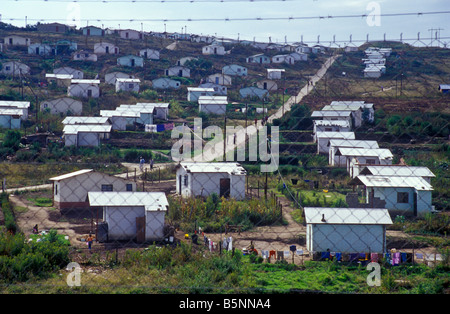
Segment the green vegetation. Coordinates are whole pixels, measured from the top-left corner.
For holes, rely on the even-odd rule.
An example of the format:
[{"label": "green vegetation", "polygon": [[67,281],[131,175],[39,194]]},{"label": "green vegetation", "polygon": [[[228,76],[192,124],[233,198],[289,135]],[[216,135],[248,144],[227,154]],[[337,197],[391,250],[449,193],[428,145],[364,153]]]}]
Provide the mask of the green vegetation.
[{"label": "green vegetation", "polygon": [[201,226],[205,232],[225,232],[225,225],[237,225],[241,226],[241,230],[248,230],[255,226],[273,225],[281,222],[281,210],[276,204],[275,198],[271,198],[267,200],[257,199],[253,199],[245,201],[237,201],[234,199],[219,198],[216,193],[206,197],[206,201],[200,198],[191,198],[183,200],[179,200],[169,197],[170,210],[168,216],[172,223],[178,225],[182,230],[193,233],[197,226]]}]

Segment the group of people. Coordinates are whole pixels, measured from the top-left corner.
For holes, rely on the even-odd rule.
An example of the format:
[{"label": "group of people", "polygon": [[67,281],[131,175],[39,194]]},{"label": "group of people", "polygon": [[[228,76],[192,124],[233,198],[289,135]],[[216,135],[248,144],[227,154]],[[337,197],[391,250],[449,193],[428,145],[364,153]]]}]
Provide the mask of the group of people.
[{"label": "group of people", "polygon": [[[143,171],[143,168],[145,163],[145,159],[141,156],[139,162],[140,171]],[[150,170],[153,170],[154,163],[153,159],[150,159],[150,163],[149,161],[150,166]]]}]

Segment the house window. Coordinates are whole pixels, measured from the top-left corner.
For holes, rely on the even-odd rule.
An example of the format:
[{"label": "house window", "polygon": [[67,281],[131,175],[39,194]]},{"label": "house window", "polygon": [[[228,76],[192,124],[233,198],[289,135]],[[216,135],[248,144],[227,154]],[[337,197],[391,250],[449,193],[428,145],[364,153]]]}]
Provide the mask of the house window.
[{"label": "house window", "polygon": [[133,191],[133,187],[132,184],[126,184],[126,191]]},{"label": "house window", "polygon": [[184,178],[184,186],[188,186],[188,175],[185,175]]},{"label": "house window", "polygon": [[101,191],[113,191],[113,185],[111,184],[102,184],[101,187]]},{"label": "house window", "polygon": [[408,192],[397,192],[397,203],[408,203],[409,196]]},{"label": "house window", "polygon": [[129,89],[133,89],[134,85],[133,87],[133,84],[129,84]]},{"label": "house window", "polygon": [[366,162],[366,164],[375,165],[376,161],[375,159],[367,159]]}]

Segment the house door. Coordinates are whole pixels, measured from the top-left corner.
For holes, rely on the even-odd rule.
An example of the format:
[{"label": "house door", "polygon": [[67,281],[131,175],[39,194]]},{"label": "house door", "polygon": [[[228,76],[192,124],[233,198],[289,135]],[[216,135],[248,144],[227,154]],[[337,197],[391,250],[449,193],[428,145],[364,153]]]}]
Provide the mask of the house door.
[{"label": "house door", "polygon": [[40,53],[39,47],[36,47],[35,51],[38,56]]},{"label": "house door", "polygon": [[135,59],[131,59],[131,66],[134,67],[135,65]]},{"label": "house door", "polygon": [[230,179],[228,178],[221,178],[220,181],[220,197],[230,197]]},{"label": "house door", "polygon": [[417,216],[417,192],[414,192],[413,195],[413,210],[414,216]]},{"label": "house door", "polygon": [[263,89],[266,90],[267,90],[267,82],[264,82],[263,85]]},{"label": "house door", "polygon": [[140,243],[146,242],[145,241],[145,220],[146,222],[145,216],[143,217],[136,217],[136,241]]},{"label": "house door", "polygon": [[181,175],[179,175],[179,194],[182,195],[182,186],[183,176]]},{"label": "house door", "polygon": [[183,71],[181,70],[179,70],[179,76],[182,77],[183,75]]},{"label": "house door", "polygon": [[105,49],[105,53],[108,54],[109,54],[109,46],[106,46]]}]

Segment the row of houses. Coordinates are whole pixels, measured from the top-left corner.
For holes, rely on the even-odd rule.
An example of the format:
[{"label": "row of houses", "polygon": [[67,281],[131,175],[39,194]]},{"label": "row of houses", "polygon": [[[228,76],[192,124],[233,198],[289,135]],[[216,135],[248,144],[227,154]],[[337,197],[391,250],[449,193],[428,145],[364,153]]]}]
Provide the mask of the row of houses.
[{"label": "row of houses", "polygon": [[386,72],[386,58],[391,54],[392,48],[382,48],[370,47],[365,50],[366,57],[362,60],[365,66],[363,73],[365,78],[378,78]]},{"label": "row of houses", "polygon": [[[124,240],[151,241],[160,240],[164,237],[165,215],[170,206],[164,192],[137,192],[136,182],[119,175],[115,176],[106,174],[90,169],[83,169],[74,172],[50,178],[53,186],[53,206],[59,209],[63,212],[74,211],[80,212],[87,209],[94,213],[98,220],[102,220],[102,224],[96,223],[107,231],[102,238],[107,241]],[[245,198],[246,171],[239,163],[179,163],[176,168],[176,193],[183,197],[207,196],[215,192],[219,196],[235,198],[241,200]]]},{"label": "row of houses", "polygon": [[[352,127],[361,125],[364,120],[370,121],[370,117],[373,117],[373,112],[369,111],[365,119],[362,118],[362,110],[367,109],[373,110],[373,105],[362,102],[347,102],[334,102],[329,106],[325,106],[325,112],[333,111],[333,116],[328,115],[312,114],[319,120],[314,120],[314,134],[318,147],[318,153],[327,155],[331,166],[345,168],[351,179],[351,185],[362,189],[365,202],[361,204],[356,197],[348,196],[347,201],[350,207],[386,208],[393,215],[411,215],[418,216],[433,211],[431,195],[433,189],[431,185],[431,178],[435,176],[427,167],[412,167],[404,164],[393,165],[394,156],[389,149],[379,147],[378,141],[356,139]],[[337,108],[346,110],[333,110]]]}]

